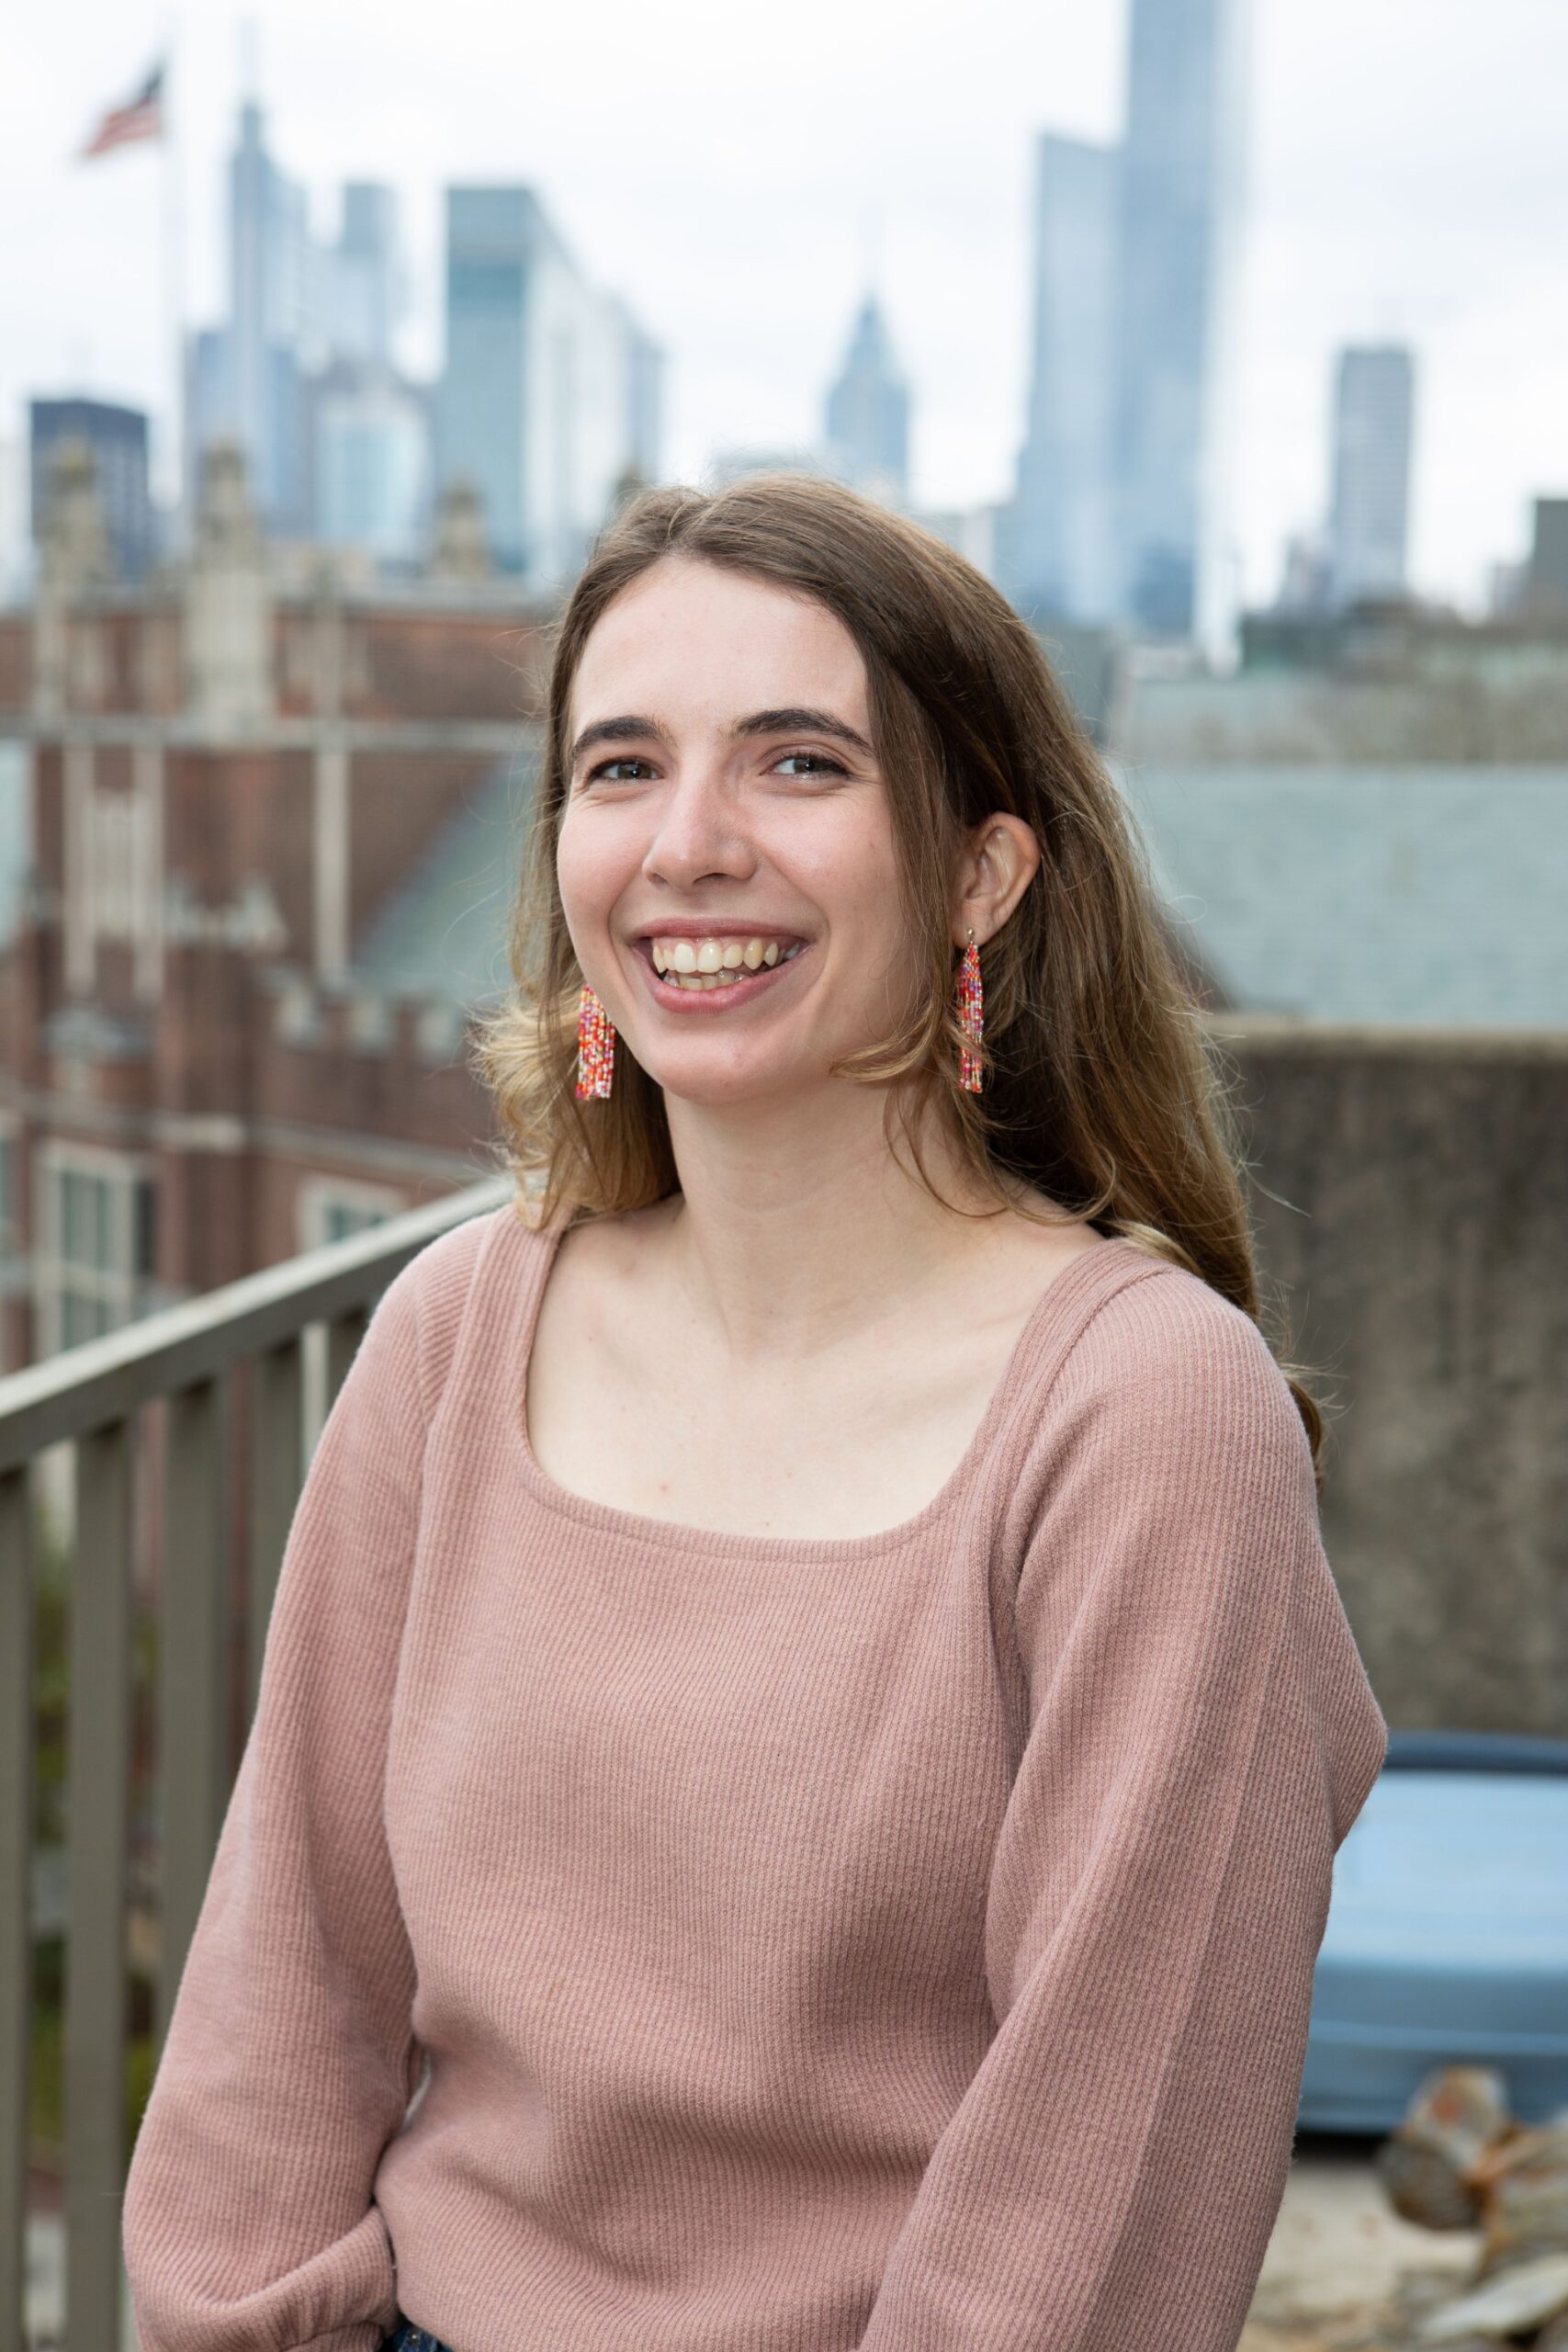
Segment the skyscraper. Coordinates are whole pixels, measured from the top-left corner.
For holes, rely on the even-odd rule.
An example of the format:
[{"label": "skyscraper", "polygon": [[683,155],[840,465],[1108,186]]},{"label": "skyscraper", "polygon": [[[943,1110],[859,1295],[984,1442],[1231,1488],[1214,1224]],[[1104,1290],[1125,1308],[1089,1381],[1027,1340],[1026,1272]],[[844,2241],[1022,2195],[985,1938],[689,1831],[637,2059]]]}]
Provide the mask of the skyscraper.
[{"label": "skyscraper", "polygon": [[1201,627],[1213,583],[1224,422],[1221,402],[1228,353],[1227,311],[1237,222],[1243,0],[1133,0],[1118,226],[1112,447],[1121,605],[1127,621],[1157,635],[1188,637]]},{"label": "skyscraper", "polygon": [[431,394],[426,388],[407,382],[384,362],[339,358],[309,381],[313,529],[324,543],[366,548],[384,566],[407,570],[423,563],[433,526]]},{"label": "skyscraper", "polygon": [[902,506],[908,492],[909,399],[906,381],[897,364],[882,309],[874,295],[867,294],[857,315],[841,370],[826,396],[825,432],[829,462],[842,480],[872,495]]},{"label": "skyscraper", "polygon": [[156,554],[154,521],[150,492],[148,418],[145,412],[85,397],[51,399],[36,397],[29,402],[29,455],[31,535],[35,548],[41,543],[48,524],[49,491],[53,454],[65,440],[78,437],[88,444],[93,453],[96,491],[116,569],[122,579],[134,582],[147,572]]},{"label": "skyscraper", "polygon": [[438,410],[438,481],[471,481],[482,500],[487,534],[498,565],[543,588],[569,580],[581,565],[629,467],[649,477],[657,471],[658,354],[620,301],[586,283],[535,193],[526,187],[449,187],[446,199],[446,361]]},{"label": "skyscraper", "polygon": [[1530,553],[1524,569],[1523,591],[1528,610],[1560,615],[1568,614],[1568,497],[1537,496],[1532,503],[1532,541]]},{"label": "skyscraper", "polygon": [[321,294],[314,346],[325,356],[306,384],[310,509],[314,534],[326,542],[367,548],[384,565],[407,569],[423,560],[433,523],[433,398],[430,387],[407,381],[393,364],[396,332],[404,311],[406,287],[396,192],[385,185],[355,181],[344,185],[338,236],[316,251]]},{"label": "skyscraper", "polygon": [[1237,170],[1242,112],[1241,0],[1132,0],[1124,141],[1110,148],[1047,132],[1037,142],[1033,223],[1032,358],[1026,425],[1001,573],[1020,606],[1070,623],[1115,622],[1158,636],[1209,634],[1217,600],[1228,353],[1227,312],[1238,211]]},{"label": "skyscraper", "polygon": [[1415,366],[1409,350],[1398,345],[1347,347],[1339,353],[1336,373],[1333,460],[1329,530],[1331,594],[1341,607],[1361,600],[1401,596],[1405,591]]},{"label": "skyscraper", "polygon": [[230,164],[230,219],[231,376],[235,432],[248,454],[258,507],[272,528],[301,528],[305,521],[305,458],[300,398],[301,346],[314,324],[315,283],[306,190],[279,169],[265,146],[262,108],[249,98],[241,107],[239,140]]},{"label": "skyscraper", "polygon": [[397,196],[391,187],[353,181],[344,186],[340,233],[326,266],[331,301],[322,323],[333,360],[358,360],[381,368],[392,364],[394,335],[404,308],[406,286],[400,246]]},{"label": "skyscraper", "polygon": [[202,449],[216,437],[237,438],[245,451],[257,509],[269,530],[296,531],[308,527],[309,474],[302,377],[320,331],[319,262],[310,239],[306,191],[278,168],[265,144],[263,111],[254,98],[242,104],[238,135],[228,173],[229,316],[224,327],[203,330],[193,338],[187,371],[186,510],[194,513]]},{"label": "skyscraper", "polygon": [[1032,367],[1026,435],[1019,464],[1010,584],[1022,608],[1050,617],[1098,623],[1112,616],[1116,594],[1111,536],[1113,515],[1110,461],[1112,388],[1112,330],[1118,179],[1115,150],[1044,132],[1037,140],[1034,198]]},{"label": "skyscraper", "polygon": [[656,481],[660,470],[663,417],[663,350],[628,314],[626,319],[628,356],[627,399],[628,414],[627,432],[631,466],[645,482]]}]

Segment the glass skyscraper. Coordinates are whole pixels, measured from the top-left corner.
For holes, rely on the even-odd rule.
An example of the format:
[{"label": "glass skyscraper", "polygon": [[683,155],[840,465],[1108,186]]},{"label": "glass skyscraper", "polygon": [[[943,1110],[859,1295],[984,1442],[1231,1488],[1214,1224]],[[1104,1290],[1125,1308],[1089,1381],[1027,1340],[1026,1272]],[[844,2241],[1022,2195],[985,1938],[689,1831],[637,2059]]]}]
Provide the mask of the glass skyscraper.
[{"label": "glass skyscraper", "polygon": [[1014,591],[1021,606],[1049,618],[1103,623],[1114,615],[1117,591],[1113,560],[1111,475],[1112,334],[1118,188],[1117,154],[1106,147],[1044,132],[1036,143],[1031,384],[1025,443],[1021,456],[1012,529]]},{"label": "glass skyscraper", "polygon": [[1124,140],[1114,149],[1047,134],[1039,140],[1035,191],[1032,373],[1008,565],[1014,594],[1050,616],[1077,622],[1112,620],[1156,637],[1187,638],[1203,630],[1214,599],[1222,512],[1230,290],[1237,219],[1244,0],[1132,0]]},{"label": "glass skyscraper", "polygon": [[155,525],[150,492],[148,418],[143,411],[85,397],[36,398],[29,402],[29,459],[31,533],[35,547],[40,542],[47,519],[51,463],[60,443],[75,436],[86,441],[94,453],[97,491],[117,571],[127,582],[143,578],[157,555]]},{"label": "glass skyscraper", "polygon": [[1329,583],[1335,603],[1345,606],[1363,599],[1402,596],[1405,588],[1414,379],[1414,364],[1408,349],[1393,345],[1348,348],[1339,353],[1336,373],[1333,473],[1329,525]]},{"label": "glass skyscraper", "polygon": [[534,192],[525,186],[448,188],[446,203],[446,361],[438,410],[438,477],[442,486],[466,478],[479,492],[496,564],[543,588],[567,582],[580,567],[626,474],[656,475],[659,355],[619,300],[587,284]]},{"label": "glass skyscraper", "polygon": [[1200,622],[1203,562],[1213,560],[1219,461],[1217,400],[1228,339],[1226,308],[1235,221],[1240,114],[1238,0],[1133,0],[1125,141],[1122,160],[1113,452],[1123,614],[1131,622],[1158,635],[1190,636]]},{"label": "glass skyscraper", "polygon": [[268,530],[302,533],[309,526],[309,470],[302,371],[316,318],[318,288],[306,190],[279,169],[266,146],[262,108],[253,98],[241,106],[238,136],[228,171],[229,317],[222,326],[197,331],[187,346],[185,505],[187,514],[195,512],[203,448],[218,436],[237,438],[244,449],[253,497]]}]

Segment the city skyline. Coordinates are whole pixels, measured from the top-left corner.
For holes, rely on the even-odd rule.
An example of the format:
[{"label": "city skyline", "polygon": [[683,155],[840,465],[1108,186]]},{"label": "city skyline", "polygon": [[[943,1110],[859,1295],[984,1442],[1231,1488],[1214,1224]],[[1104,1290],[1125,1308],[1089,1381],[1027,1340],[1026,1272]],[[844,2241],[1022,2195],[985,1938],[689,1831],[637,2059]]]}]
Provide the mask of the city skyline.
[{"label": "city skyline", "polygon": [[[285,0],[266,18],[259,76],[281,162],[314,193],[352,177],[396,185],[409,226],[415,289],[400,357],[428,377],[436,366],[440,187],[502,176],[536,186],[593,281],[614,288],[651,323],[671,354],[669,471],[691,476],[718,444],[807,440],[866,275],[857,223],[873,206],[883,227],[876,282],[915,397],[912,500],[958,507],[1004,494],[1022,436],[1027,379],[1029,187],[1034,132],[1117,136],[1123,16],[988,6],[959,39],[929,10],[894,21],[875,6],[840,27],[824,75],[809,0],[795,44],[758,86],[710,6],[691,6],[662,32],[628,17],[602,71],[586,76],[584,38],[564,22],[540,28],[532,45],[457,6],[439,51],[421,21],[341,2],[324,26]],[[1488,564],[1521,551],[1530,495],[1568,479],[1568,327],[1549,299],[1568,169],[1548,141],[1553,51],[1568,71],[1568,27],[1531,0],[1501,0],[1481,28],[1448,0],[1363,9],[1270,0],[1258,10],[1235,495],[1242,588],[1253,603],[1273,593],[1284,536],[1308,523],[1321,503],[1328,355],[1342,342],[1399,339],[1418,348],[1425,392],[1410,568],[1415,586],[1479,605]],[[164,392],[156,244],[160,161],[150,149],[81,166],[65,161],[94,113],[144,69],[164,19],[127,7],[103,28],[33,26],[9,67],[22,129],[0,179],[51,231],[0,259],[0,434],[17,435],[27,391],[158,402]],[[218,313],[218,182],[239,85],[234,14],[218,10],[183,26],[172,101],[182,126],[187,326]],[[1409,105],[1385,103],[1395,66]]]}]

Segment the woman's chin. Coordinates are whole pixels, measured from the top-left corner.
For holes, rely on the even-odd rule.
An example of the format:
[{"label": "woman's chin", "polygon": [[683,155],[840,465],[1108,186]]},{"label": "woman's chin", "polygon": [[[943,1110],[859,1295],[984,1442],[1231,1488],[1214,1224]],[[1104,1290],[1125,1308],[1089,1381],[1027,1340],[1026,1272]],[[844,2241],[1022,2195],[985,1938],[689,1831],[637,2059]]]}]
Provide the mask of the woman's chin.
[{"label": "woman's chin", "polygon": [[670,1053],[645,1066],[666,1096],[694,1108],[717,1110],[749,1108],[795,1100],[829,1083],[826,1068],[778,1057],[708,1050]]}]

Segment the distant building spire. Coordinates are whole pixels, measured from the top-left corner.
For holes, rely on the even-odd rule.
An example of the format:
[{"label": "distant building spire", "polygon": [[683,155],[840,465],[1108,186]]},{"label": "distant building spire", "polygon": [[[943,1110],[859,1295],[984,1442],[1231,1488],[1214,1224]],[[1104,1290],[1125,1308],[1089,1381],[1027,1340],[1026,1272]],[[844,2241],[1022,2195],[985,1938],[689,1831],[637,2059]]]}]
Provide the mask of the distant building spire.
[{"label": "distant building spire", "polygon": [[98,482],[96,456],[85,436],[71,435],[61,439],[51,453],[48,469],[48,501],[39,537],[39,573],[68,593],[107,583],[117,575]]},{"label": "distant building spire", "polygon": [[49,455],[47,503],[39,529],[32,644],[32,702],[35,715],[45,718],[62,714],[73,701],[72,607],[114,579],[114,560],[100,493],[95,453],[88,439],[72,434],[56,444]]},{"label": "distant building spire", "polygon": [[829,392],[826,404],[826,437],[829,464],[845,481],[895,505],[903,505],[908,494],[908,445],[909,398],[906,382],[897,364],[880,302],[874,293],[867,294],[857,315],[842,369]]},{"label": "distant building spire", "polygon": [[435,580],[473,582],[493,577],[495,568],[487,537],[482,499],[475,483],[468,477],[458,475],[446,483],[438,498],[434,543],[426,575]]},{"label": "distant building spire", "polygon": [[236,441],[220,439],[203,450],[201,481],[191,555],[185,577],[184,640],[188,708],[205,725],[224,729],[254,726],[270,715],[272,705],[272,605],[265,545],[251,495],[245,448]]}]

